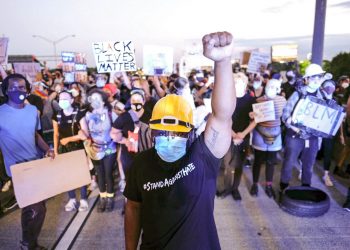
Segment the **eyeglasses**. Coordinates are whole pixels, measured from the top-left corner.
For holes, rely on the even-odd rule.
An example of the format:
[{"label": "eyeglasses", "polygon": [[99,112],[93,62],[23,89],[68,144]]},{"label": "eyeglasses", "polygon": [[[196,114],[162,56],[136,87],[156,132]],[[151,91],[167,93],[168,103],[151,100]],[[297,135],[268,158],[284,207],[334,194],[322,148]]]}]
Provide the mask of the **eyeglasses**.
[{"label": "eyeglasses", "polygon": [[317,80],[321,79],[324,75],[325,74],[320,74],[316,75],[310,76],[310,79],[313,80]]}]

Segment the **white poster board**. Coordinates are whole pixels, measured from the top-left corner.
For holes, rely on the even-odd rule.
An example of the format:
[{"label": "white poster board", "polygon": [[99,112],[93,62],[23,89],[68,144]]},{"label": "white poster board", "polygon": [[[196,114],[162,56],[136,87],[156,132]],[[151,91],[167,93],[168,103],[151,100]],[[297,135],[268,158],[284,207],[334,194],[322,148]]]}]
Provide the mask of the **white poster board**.
[{"label": "white poster board", "polygon": [[106,41],[104,42],[97,42],[93,43],[93,51],[97,67],[98,73],[104,73],[116,71],[137,71],[136,65],[134,45],[132,41]]},{"label": "white poster board", "polygon": [[8,50],[8,45],[9,39],[5,37],[1,37],[0,40],[0,64],[7,64],[7,60],[8,56],[7,52]]},{"label": "white poster board", "polygon": [[270,54],[256,51],[252,51],[250,56],[248,64],[247,72],[250,73],[259,73],[264,72],[267,68],[268,65],[271,61]]},{"label": "white poster board", "polygon": [[89,184],[91,180],[87,158],[84,149],[63,154],[57,155],[55,159],[46,158],[18,164],[11,166],[12,179],[14,184],[14,188],[16,199],[20,208],[33,204],[57,195],[83,186]]},{"label": "white poster board", "polygon": [[159,46],[147,45],[143,47],[143,70],[146,75],[168,75],[172,74],[173,70],[173,57],[174,51],[172,47],[163,46]]},{"label": "white poster board", "polygon": [[254,114],[255,114],[254,119],[256,123],[258,123],[268,121],[272,121],[276,119],[274,104],[275,103],[271,100],[269,101],[262,102],[260,103],[256,103],[252,105]]},{"label": "white poster board", "polygon": [[28,76],[30,77],[29,81],[34,82],[35,82],[36,75],[41,72],[41,67],[39,63],[29,62],[25,62],[27,63],[13,63],[13,65],[15,73],[21,74],[26,77]]},{"label": "white poster board", "polygon": [[328,105],[326,101],[315,97],[310,96],[306,96],[305,98],[299,100],[293,112],[292,119],[292,125],[293,125],[312,134],[316,136],[325,137],[331,137],[335,135],[338,130],[343,119],[345,115],[344,108],[336,104]]}]

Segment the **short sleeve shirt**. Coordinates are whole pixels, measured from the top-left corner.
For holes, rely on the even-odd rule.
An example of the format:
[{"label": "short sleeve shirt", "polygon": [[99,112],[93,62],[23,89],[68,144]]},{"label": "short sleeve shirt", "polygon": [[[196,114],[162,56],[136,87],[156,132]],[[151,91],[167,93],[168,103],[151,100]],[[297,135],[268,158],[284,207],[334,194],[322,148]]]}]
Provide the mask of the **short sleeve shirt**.
[{"label": "short sleeve shirt", "polygon": [[3,156],[7,175],[11,177],[10,165],[11,166],[15,164],[33,160],[40,158],[40,154],[36,146],[36,131],[40,129],[40,121],[36,107],[32,105],[26,105],[21,109],[17,109],[5,104],[0,106],[0,146]]},{"label": "short sleeve shirt", "polygon": [[204,142],[204,135],[202,134],[191,146],[184,157],[173,163],[167,163],[161,160],[153,147],[137,155],[128,175],[127,182],[124,194],[129,200],[135,201],[141,203],[141,224],[143,231],[141,249],[220,249],[219,241],[213,214],[216,188],[216,178],[218,173],[220,160],[215,157],[209,150]]}]

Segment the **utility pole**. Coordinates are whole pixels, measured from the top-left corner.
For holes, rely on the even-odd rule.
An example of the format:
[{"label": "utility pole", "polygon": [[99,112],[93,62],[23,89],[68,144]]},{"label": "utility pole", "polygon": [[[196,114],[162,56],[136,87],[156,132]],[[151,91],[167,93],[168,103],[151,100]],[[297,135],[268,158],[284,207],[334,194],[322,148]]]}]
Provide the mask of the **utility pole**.
[{"label": "utility pole", "polygon": [[327,0],[316,0],[315,14],[314,25],[313,41],[312,46],[312,55],[311,62],[319,65],[322,66],[323,58],[324,40],[325,26],[326,12]]}]

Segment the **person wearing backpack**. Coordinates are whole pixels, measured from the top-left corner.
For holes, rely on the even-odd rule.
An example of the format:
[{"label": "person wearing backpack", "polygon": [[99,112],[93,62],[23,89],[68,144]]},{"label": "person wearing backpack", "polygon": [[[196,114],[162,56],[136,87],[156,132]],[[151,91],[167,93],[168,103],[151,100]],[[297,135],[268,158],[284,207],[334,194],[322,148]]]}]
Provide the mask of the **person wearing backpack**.
[{"label": "person wearing backpack", "polygon": [[[71,92],[64,90],[58,94],[59,102],[58,102],[61,109],[53,114],[52,119],[54,134],[53,140],[54,142],[54,150],[56,155],[59,154],[70,152],[84,148],[83,144],[79,135],[78,134],[80,128],[79,123],[80,120],[85,114],[84,110],[80,110],[78,106],[74,105],[74,98]],[[73,211],[77,209],[77,202],[76,197],[75,190],[68,191],[69,200],[65,207],[65,211]],[[88,211],[87,194],[87,188],[88,187],[84,186],[80,188],[81,194],[81,198],[79,204],[78,211]]]},{"label": "person wearing backpack", "polygon": [[80,120],[81,131],[82,131],[85,137],[84,146],[87,153],[91,159],[96,170],[98,178],[98,184],[100,192],[100,197],[97,209],[98,212],[109,212],[113,210],[114,202],[114,189],[113,170],[116,163],[116,144],[109,135],[112,127],[112,124],[116,117],[108,100],[108,96],[102,89],[95,88],[90,90],[88,94],[89,109],[83,119]]},{"label": "person wearing backpack", "polygon": [[292,121],[292,117],[294,109],[301,98],[307,96],[313,96],[323,100],[323,96],[319,88],[324,80],[323,77],[325,72],[318,64],[310,64],[306,69],[303,77],[305,85],[298,88],[298,90],[294,92],[288,100],[281,117],[287,129],[285,139],[285,144],[284,159],[281,171],[280,186],[281,192],[289,186],[289,182],[292,176],[292,171],[294,164],[298,161],[300,153],[301,155],[300,159],[302,163],[302,186],[311,186],[312,169],[315,162],[316,156],[319,149],[319,140],[317,136],[293,126]]}]

